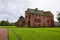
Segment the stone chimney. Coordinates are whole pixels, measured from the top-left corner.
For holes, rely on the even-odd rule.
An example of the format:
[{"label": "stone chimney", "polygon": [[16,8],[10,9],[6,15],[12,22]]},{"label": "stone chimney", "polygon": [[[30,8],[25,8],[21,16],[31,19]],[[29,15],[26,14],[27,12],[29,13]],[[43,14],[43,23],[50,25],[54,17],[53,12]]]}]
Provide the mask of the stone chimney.
[{"label": "stone chimney", "polygon": [[37,9],[39,8],[35,8],[35,11],[39,10]]}]

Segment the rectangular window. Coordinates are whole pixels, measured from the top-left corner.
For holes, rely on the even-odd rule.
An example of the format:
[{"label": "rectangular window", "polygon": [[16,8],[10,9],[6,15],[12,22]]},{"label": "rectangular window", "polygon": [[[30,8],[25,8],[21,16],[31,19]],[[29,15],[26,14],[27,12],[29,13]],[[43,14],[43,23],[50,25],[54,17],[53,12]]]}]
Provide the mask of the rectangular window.
[{"label": "rectangular window", "polygon": [[46,21],[49,23],[49,20]]},{"label": "rectangular window", "polygon": [[32,15],[29,15],[29,20],[31,16]]},{"label": "rectangular window", "polygon": [[40,24],[37,25],[40,26]]},{"label": "rectangular window", "polygon": [[41,19],[38,19],[38,22],[41,22]]},{"label": "rectangular window", "polygon": [[45,22],[44,25],[45,27]]},{"label": "rectangular window", "polygon": [[27,19],[27,16],[26,17]]},{"label": "rectangular window", "polygon": [[41,19],[36,19],[35,17],[35,22],[41,22]]},{"label": "rectangular window", "polygon": [[36,18],[34,20],[36,23]]}]

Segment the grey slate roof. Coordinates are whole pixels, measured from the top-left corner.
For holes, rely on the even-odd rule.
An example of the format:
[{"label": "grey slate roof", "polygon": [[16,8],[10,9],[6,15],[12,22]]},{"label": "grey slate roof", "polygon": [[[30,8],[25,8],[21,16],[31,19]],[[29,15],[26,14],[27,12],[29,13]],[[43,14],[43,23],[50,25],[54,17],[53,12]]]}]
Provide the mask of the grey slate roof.
[{"label": "grey slate roof", "polygon": [[29,8],[26,10],[33,14],[43,15],[44,16],[48,16],[48,14],[42,10],[37,10],[39,9],[35,10],[37,9],[29,9]]}]

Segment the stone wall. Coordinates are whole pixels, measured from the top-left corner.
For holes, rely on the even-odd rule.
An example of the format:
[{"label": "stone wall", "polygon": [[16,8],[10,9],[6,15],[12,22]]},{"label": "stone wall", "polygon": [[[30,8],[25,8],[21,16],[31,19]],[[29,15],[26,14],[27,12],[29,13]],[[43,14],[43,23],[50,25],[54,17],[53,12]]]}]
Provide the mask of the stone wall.
[{"label": "stone wall", "polygon": [[[51,12],[51,14],[50,13],[49,11],[50,16],[49,14],[48,16],[44,16],[32,14],[28,11],[25,11],[25,16],[26,26],[30,27],[28,26],[33,27],[45,27],[45,26],[49,27],[54,26],[54,17]],[[35,22],[35,18],[36,20],[40,20],[40,22]]]}]

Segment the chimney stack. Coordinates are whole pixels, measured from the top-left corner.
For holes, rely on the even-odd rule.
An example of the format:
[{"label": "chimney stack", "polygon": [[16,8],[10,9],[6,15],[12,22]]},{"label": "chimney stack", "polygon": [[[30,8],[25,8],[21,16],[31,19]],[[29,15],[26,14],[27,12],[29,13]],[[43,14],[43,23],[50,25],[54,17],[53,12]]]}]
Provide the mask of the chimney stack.
[{"label": "chimney stack", "polygon": [[39,10],[37,9],[39,8],[35,8],[35,11]]}]

